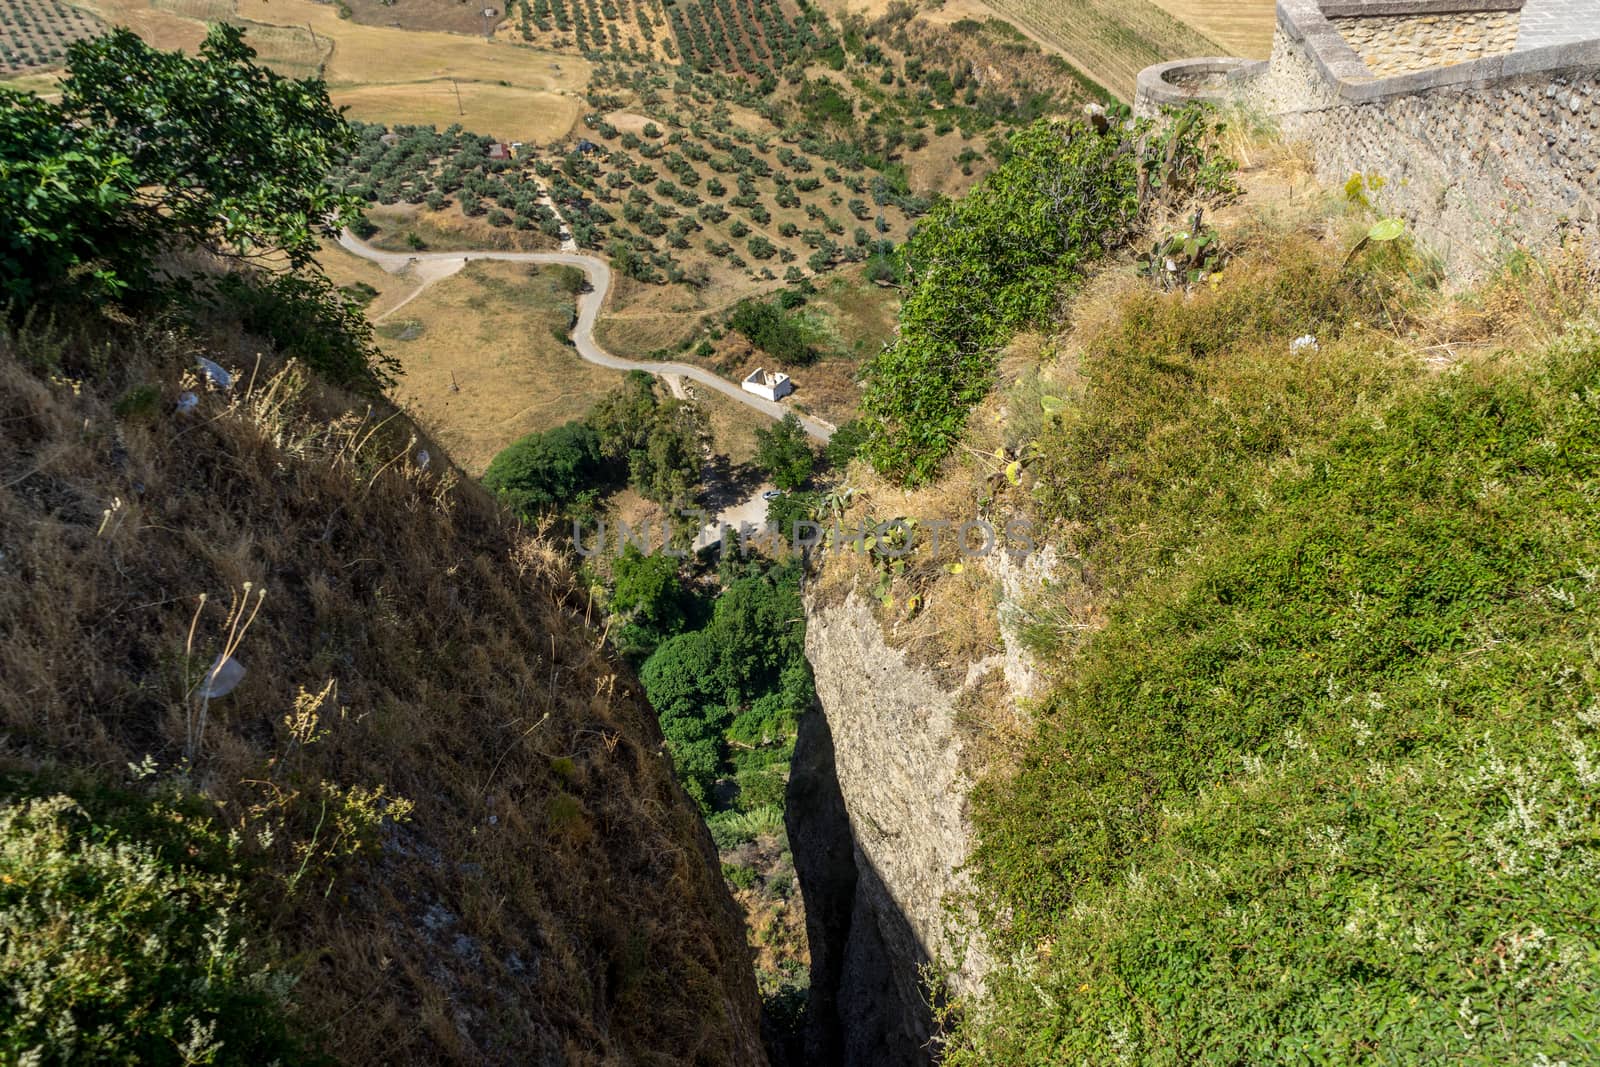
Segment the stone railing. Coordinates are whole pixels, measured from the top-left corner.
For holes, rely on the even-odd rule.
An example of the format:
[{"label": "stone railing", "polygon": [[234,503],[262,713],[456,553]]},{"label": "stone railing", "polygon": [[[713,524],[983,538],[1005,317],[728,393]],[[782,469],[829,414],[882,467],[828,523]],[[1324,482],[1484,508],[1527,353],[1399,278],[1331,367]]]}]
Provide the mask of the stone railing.
[{"label": "stone railing", "polygon": [[[1323,0],[1278,0],[1278,33],[1269,63],[1222,59],[1190,60],[1208,80],[1183,83],[1184,62],[1150,68],[1141,75],[1135,109],[1141,115],[1193,99],[1233,103],[1274,116],[1287,137],[1308,143],[1321,180],[1342,183],[1354,173],[1383,179],[1375,200],[1383,211],[1403,216],[1459,277],[1491,271],[1515,249],[1543,250],[1574,237],[1586,242],[1591,260],[1600,269],[1600,26],[1594,40],[1512,52],[1519,0]],[[1444,44],[1401,43],[1440,38]]]}]

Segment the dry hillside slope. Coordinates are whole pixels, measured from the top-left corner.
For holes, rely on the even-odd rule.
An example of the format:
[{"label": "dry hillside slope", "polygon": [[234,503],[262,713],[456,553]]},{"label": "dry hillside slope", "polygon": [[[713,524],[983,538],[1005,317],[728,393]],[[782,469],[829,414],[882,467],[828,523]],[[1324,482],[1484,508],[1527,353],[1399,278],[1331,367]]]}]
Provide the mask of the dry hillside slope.
[{"label": "dry hillside slope", "polygon": [[[317,383],[226,327],[205,341],[156,327],[94,325],[75,335],[34,327],[0,339],[0,799],[64,792],[79,800],[111,791],[158,812],[176,797],[238,839],[240,907],[260,959],[296,978],[288,997],[296,1024],[341,1063],[761,1064],[757,995],[738,918],[717,872],[711,840],[673,779],[652,710],[587,620],[588,609],[554,551],[519,530],[400,415]],[[197,685],[230,636],[245,677],[234,691],[205,702]],[[234,372],[229,392],[195,381],[200,353]],[[181,389],[200,394],[192,414],[176,413]],[[230,599],[244,603],[243,620],[228,621]]]}]

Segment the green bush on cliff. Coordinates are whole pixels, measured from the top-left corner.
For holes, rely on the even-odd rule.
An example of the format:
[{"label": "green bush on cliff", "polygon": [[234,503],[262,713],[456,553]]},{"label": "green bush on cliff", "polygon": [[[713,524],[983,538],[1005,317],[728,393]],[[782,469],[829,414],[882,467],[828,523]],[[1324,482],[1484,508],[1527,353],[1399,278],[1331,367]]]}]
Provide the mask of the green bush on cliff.
[{"label": "green bush on cliff", "polygon": [[[661,644],[640,669],[640,679],[658,715],[681,781],[706,812],[711,811],[711,789],[719,778],[758,771],[787,758],[797,718],[814,700],[811,674],[804,656],[803,610],[799,595],[799,572],[797,563],[768,566],[730,563],[710,621],[704,628],[673,636]],[[769,799],[760,784],[754,790],[765,804]],[[729,739],[740,748],[737,756],[730,754]]]},{"label": "green bush on cliff", "polygon": [[[978,898],[999,957],[1018,960],[991,978],[991,1007],[958,1026],[950,1064],[1155,1063],[1588,1062],[1600,1051],[1600,656],[1600,333],[1580,329],[1539,357],[1417,379],[1354,331],[1360,292],[1289,269],[1190,304],[1141,297],[1085,357],[1083,391],[1046,439],[1043,481],[1054,508],[1074,522],[1089,571],[1115,585],[1108,625],[1077,651],[1014,775],[986,783],[976,799]],[[1322,353],[1286,354],[1300,323],[1324,324]]]},{"label": "green bush on cliff", "polygon": [[870,426],[864,454],[882,472],[912,485],[929,480],[958,440],[970,409],[989,392],[998,348],[1019,328],[1044,322],[1088,265],[1125,241],[1146,205],[1156,200],[1215,195],[1230,189],[1229,164],[1207,154],[1214,128],[1191,110],[1158,131],[1145,121],[1126,128],[1114,123],[1102,134],[1088,124],[1041,121],[1011,138],[1007,160],[962,199],[938,203],[899,254],[910,288],[900,311],[898,338],[869,364],[863,404]]},{"label": "green bush on cliff", "polygon": [[310,264],[323,220],[353,216],[355,202],[323,181],[336,162],[355,145],[353,135],[318,79],[288,80],[257,64],[240,28],[219,23],[210,28],[197,57],[152,49],[126,28],[71,45],[59,104],[8,91],[0,100],[0,291],[27,298],[69,285],[111,295],[155,282],[157,257],[165,250],[205,247],[244,256],[282,253],[295,269]]}]

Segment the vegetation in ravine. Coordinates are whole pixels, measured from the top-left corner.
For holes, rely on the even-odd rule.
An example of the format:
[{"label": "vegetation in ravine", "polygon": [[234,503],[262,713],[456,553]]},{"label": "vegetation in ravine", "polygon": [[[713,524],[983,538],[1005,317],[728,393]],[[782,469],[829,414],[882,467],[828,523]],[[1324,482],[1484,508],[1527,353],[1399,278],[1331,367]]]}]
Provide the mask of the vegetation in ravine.
[{"label": "vegetation in ravine", "polygon": [[655,377],[636,370],[594,407],[587,419],[522,437],[493,458],[484,476],[483,483],[525,521],[536,524],[556,515],[581,516],[590,514],[601,495],[627,484],[648,499],[671,509],[687,505],[700,481],[709,437],[704,413],[692,401],[660,397]]},{"label": "vegetation in ravine", "polygon": [[791,411],[770,428],[758,428],[755,432],[757,443],[756,464],[764,470],[777,488],[783,491],[799,490],[809,480],[817,464],[817,456],[798,418]]},{"label": "vegetation in ravine", "polygon": [[683,608],[684,590],[657,584],[666,568],[643,557],[618,570],[617,590],[632,589],[644,573],[659,605],[634,613],[632,626],[642,617],[679,621],[682,628],[659,643],[640,667],[640,679],[658,716],[680,780],[700,805],[722,859],[724,874],[745,909],[757,965],[757,980],[767,1012],[793,1026],[793,1004],[803,996],[808,979],[799,894],[784,821],[785,792],[799,719],[815,702],[811,670],[804,654],[805,617],[799,591],[799,561],[778,562],[753,554],[725,560],[716,575],[718,590],[713,601]]},{"label": "vegetation in ravine", "polygon": [[1278,248],[1231,264],[1220,283],[1183,296],[1137,293],[1083,343],[1076,390],[1059,400],[1028,456],[1043,509],[1057,518],[1104,628],[1042,624],[1034,636],[1063,669],[1014,770],[996,770],[976,795],[978,905],[1001,967],[991,981],[987,1006],[956,1024],[947,1063],[1045,1064],[1118,1060],[1144,1063],[1581,1062],[1597,1055],[1600,930],[1595,878],[1600,827],[1600,667],[1594,643],[1600,600],[1600,333],[1573,323],[1552,343],[1476,357],[1430,374],[1399,339],[1414,333],[1417,262],[1400,249],[1364,252],[1345,268],[1343,251],[1288,235]]}]

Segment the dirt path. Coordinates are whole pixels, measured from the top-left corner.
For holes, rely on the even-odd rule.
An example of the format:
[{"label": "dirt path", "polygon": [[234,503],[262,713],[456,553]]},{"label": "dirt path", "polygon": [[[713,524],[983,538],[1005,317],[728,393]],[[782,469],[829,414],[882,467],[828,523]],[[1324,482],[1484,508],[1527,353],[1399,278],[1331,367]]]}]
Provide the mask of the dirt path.
[{"label": "dirt path", "polygon": [[[698,366],[672,362],[627,360],[611,355],[594,340],[596,320],[613,283],[610,265],[596,257],[574,252],[518,252],[496,251],[394,253],[376,249],[345,229],[338,240],[344,249],[379,266],[388,273],[399,274],[411,268],[422,283],[419,289],[385,314],[390,316],[433,283],[456,272],[474,259],[571,266],[582,270],[590,282],[590,291],[578,296],[578,318],[571,337],[580,357],[591,363],[621,372],[640,370],[659,377],[680,376],[717,391],[776,420],[792,412],[789,408],[744,391],[739,385]],[[809,436],[825,444],[831,437],[835,427],[819,419],[793,412]]]}]

